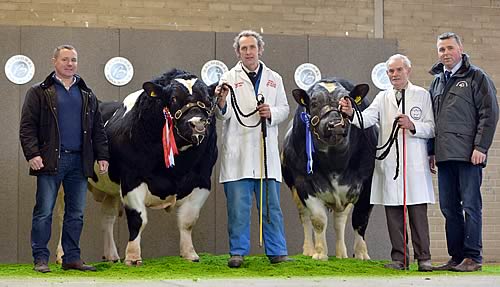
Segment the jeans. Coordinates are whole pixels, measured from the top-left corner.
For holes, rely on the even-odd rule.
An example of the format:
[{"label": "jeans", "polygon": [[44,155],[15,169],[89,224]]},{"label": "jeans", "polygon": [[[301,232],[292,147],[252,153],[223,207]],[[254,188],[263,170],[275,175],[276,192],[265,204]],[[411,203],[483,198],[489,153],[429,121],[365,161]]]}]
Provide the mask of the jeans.
[{"label": "jeans", "polygon": [[[257,205],[257,209],[260,210],[260,179],[244,179],[236,181],[223,183],[227,201],[228,223],[228,227],[230,251],[230,255],[248,255],[250,251],[250,234],[251,212],[253,195],[255,194]],[[269,204],[269,211],[270,223],[267,223],[266,198],[265,189],[266,184],[264,180],[263,187],[263,237],[265,254],[269,256],[288,255],[286,244],[282,212],[280,206],[280,183],[270,179],[268,180]]]},{"label": "jeans", "polygon": [[62,182],[64,189],[64,200],[65,204],[64,217],[62,232],[62,245],[64,253],[63,260],[64,263],[70,263],[80,260],[80,237],[83,226],[83,218],[86,200],[87,184],[87,179],[83,173],[81,156],[80,153],[61,153],[57,174],[55,175],[41,175],[37,177],[36,203],[33,212],[31,238],[32,254],[35,262],[43,261],[48,262],[50,254],[47,245],[51,236],[51,229],[53,209],[57,198],[59,188]]},{"label": "jeans", "polygon": [[482,168],[469,162],[449,161],[439,163],[438,178],[440,207],[445,219],[445,224],[448,252],[453,261],[460,263],[465,258],[470,258],[478,263],[482,263],[482,199],[480,189],[482,181]]}]

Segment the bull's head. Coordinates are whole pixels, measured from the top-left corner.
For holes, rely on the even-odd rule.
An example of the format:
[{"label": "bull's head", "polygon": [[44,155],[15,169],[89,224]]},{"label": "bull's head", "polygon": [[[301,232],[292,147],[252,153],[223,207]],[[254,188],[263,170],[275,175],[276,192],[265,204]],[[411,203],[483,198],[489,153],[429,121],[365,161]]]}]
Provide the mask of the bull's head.
[{"label": "bull's head", "polygon": [[155,97],[161,95],[160,100],[164,109],[171,114],[175,131],[176,142],[183,141],[186,143],[180,145],[182,150],[182,146],[199,145],[207,135],[207,127],[213,119],[213,105],[212,97],[206,84],[191,74],[185,73],[170,80],[168,84],[164,85],[161,78],[158,82],[163,85],[152,82],[146,82],[143,86],[144,91],[150,96]]},{"label": "bull's head", "polygon": [[298,104],[304,107],[308,115],[310,128],[316,148],[320,150],[323,149],[334,148],[342,151],[348,145],[350,128],[351,124],[347,116],[340,111],[339,100],[344,97],[353,97],[356,101],[360,101],[367,93],[370,87],[366,84],[360,84],[353,87],[350,91],[345,88],[349,83],[345,81],[341,81],[334,79],[322,80],[313,85],[307,92],[301,89],[297,89],[293,90],[293,95]]}]

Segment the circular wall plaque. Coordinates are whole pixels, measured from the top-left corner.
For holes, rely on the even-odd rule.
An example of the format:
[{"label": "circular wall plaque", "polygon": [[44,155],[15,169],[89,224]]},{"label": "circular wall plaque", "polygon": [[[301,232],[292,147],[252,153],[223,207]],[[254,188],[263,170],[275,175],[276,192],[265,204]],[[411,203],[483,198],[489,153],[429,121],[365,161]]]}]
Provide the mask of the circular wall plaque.
[{"label": "circular wall plaque", "polygon": [[118,86],[122,86],[128,84],[131,80],[133,78],[134,72],[133,66],[129,60],[123,57],[116,57],[109,59],[104,68],[104,74],[107,80],[112,84]]},{"label": "circular wall plaque", "polygon": [[304,90],[306,90],[310,87],[315,83],[321,79],[321,73],[319,69],[313,64],[309,63],[305,63],[298,66],[295,71],[294,78],[296,85],[300,88]]},{"label": "circular wall plaque", "polygon": [[30,58],[26,56],[22,55],[15,55],[8,59],[5,65],[5,73],[7,78],[12,82],[19,85],[27,83],[32,80],[35,72],[35,68],[34,64]]},{"label": "circular wall plaque", "polygon": [[221,77],[224,73],[228,71],[228,67],[221,61],[217,60],[212,60],[207,62],[202,66],[201,73],[202,80],[206,83],[204,84],[210,85],[214,83],[218,83]]}]

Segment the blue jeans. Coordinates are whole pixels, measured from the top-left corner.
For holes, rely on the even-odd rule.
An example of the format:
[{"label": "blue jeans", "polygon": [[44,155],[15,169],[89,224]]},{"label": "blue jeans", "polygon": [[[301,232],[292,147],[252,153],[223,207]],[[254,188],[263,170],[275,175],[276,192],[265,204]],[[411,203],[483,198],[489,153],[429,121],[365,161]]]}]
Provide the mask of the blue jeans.
[{"label": "blue jeans", "polygon": [[482,168],[469,162],[450,161],[439,163],[438,168],[439,201],[441,210],[445,218],[445,223],[448,252],[453,261],[460,263],[465,258],[470,258],[478,263],[482,263],[482,199],[480,188],[482,181]]},{"label": "blue jeans", "polygon": [[51,227],[53,210],[61,183],[63,183],[65,208],[62,232],[62,245],[64,253],[63,260],[64,263],[70,263],[80,260],[80,249],[79,245],[81,232],[83,227],[83,218],[86,200],[87,184],[87,179],[83,173],[81,156],[78,152],[69,154],[62,153],[59,162],[58,171],[56,175],[41,175],[37,177],[36,203],[33,212],[31,236],[32,254],[35,262],[40,261],[48,261],[50,254],[47,245],[51,236]]},{"label": "blue jeans", "polygon": [[[250,251],[250,234],[251,212],[253,195],[255,194],[258,211],[260,207],[260,179],[245,179],[236,181],[223,183],[227,201],[228,223],[228,227],[230,251],[230,255],[248,255]],[[270,179],[268,180],[269,204],[269,211],[270,223],[267,223],[265,184],[265,180],[263,186],[263,238],[265,250],[265,254],[269,256],[284,255],[288,255],[285,237],[282,212],[280,206],[280,183]]]}]

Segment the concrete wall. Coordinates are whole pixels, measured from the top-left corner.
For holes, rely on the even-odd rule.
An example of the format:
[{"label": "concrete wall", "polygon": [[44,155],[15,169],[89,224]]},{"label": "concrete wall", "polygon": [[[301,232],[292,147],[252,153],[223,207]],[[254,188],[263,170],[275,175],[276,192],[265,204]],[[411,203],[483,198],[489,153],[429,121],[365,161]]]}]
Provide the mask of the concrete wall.
[{"label": "concrete wall", "polygon": [[[21,40],[18,31],[24,26],[63,27],[81,27],[117,29],[144,29],[168,31],[198,31],[235,33],[248,28],[263,32],[266,37],[272,35],[291,35],[308,37],[341,37],[347,39],[370,39],[379,38],[396,41],[398,52],[408,55],[413,63],[412,82],[426,88],[432,79],[427,71],[437,58],[435,44],[437,35],[446,31],[455,31],[463,37],[466,52],[471,55],[473,63],[483,68],[492,77],[498,88],[500,73],[500,0],[386,0],[258,0],[249,2],[230,0],[192,0],[187,2],[179,0],[90,0],[84,1],[32,0],[0,0],[0,25],[7,25],[1,30],[2,42],[0,49],[0,59],[4,62],[10,55],[4,54],[11,50],[21,51]],[[489,153],[489,162],[483,176],[483,236],[484,256],[487,261],[500,261],[500,207],[497,195],[500,191],[500,140],[497,136]],[[18,147],[15,151],[11,149],[17,143],[17,139],[3,137],[1,142],[0,176],[5,189],[12,190],[18,185],[18,179],[25,175],[24,168],[16,173]],[[435,260],[446,260],[447,256],[443,219],[437,204],[429,210],[432,254]],[[5,123],[12,123],[18,120],[18,114],[13,114],[14,107],[19,108],[25,89],[21,87],[10,86],[4,77],[0,77],[2,102],[9,103],[9,107],[2,106],[1,120]],[[27,214],[16,213],[14,204],[4,207],[6,218],[14,220]],[[287,61],[302,62],[301,54],[294,49],[286,49],[278,52],[290,55]],[[1,192],[2,201],[17,202],[19,194]],[[216,46],[217,56],[220,49],[231,54],[230,39],[226,39],[223,47]],[[17,134],[17,126],[10,124],[3,128]],[[282,62],[271,65],[284,74],[289,72],[282,69]],[[309,42],[305,40],[298,44],[301,48],[310,49]],[[10,255],[0,254],[0,260],[16,260]],[[203,53],[207,44],[197,46],[196,53]],[[0,233],[2,239],[16,239],[10,234]],[[327,65],[317,62],[324,69],[334,69],[335,65]],[[20,99],[16,102],[9,101],[14,95]],[[315,52],[310,52],[311,59],[319,55]],[[328,55],[338,55],[332,48]],[[48,64],[48,54],[42,58]],[[7,227],[13,227],[6,221],[2,221]],[[269,45],[265,57],[273,47]],[[20,160],[21,167],[25,167],[24,160]],[[98,46],[100,51],[108,47]],[[99,84],[93,81],[94,86]]]}]

